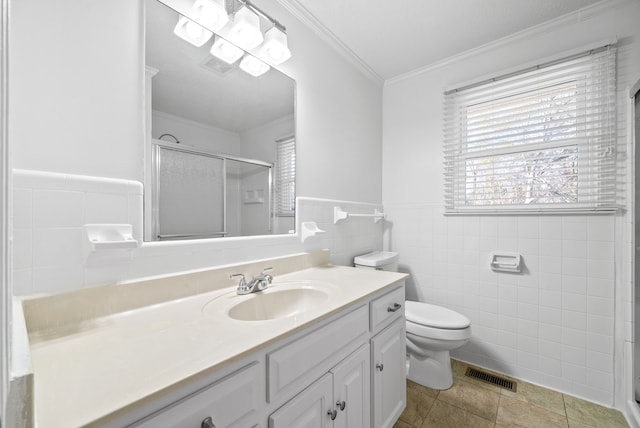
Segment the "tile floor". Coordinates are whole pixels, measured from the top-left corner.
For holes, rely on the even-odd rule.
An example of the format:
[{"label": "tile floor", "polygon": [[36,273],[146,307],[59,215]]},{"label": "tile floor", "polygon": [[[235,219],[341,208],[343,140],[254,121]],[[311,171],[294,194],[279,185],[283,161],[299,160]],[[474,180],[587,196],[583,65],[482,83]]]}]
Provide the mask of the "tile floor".
[{"label": "tile floor", "polygon": [[514,427],[539,428],[565,427],[572,428],[597,427],[609,428],[628,427],[625,419],[619,411],[603,407],[574,397],[517,380],[517,392],[512,392],[465,376],[467,364],[452,360],[454,376],[454,384],[450,389],[443,391],[432,390],[407,380],[407,407],[393,428],[462,428],[466,427],[479,428],[510,428]]}]

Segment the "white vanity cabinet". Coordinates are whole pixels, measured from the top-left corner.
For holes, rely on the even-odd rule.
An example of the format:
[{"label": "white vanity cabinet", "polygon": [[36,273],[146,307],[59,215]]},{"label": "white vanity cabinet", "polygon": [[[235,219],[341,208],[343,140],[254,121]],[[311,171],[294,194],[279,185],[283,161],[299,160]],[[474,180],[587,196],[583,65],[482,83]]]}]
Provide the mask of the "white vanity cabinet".
[{"label": "white vanity cabinet", "polygon": [[399,318],[388,327],[371,339],[372,366],[373,371],[372,382],[373,428],[391,428],[397,420],[404,409],[406,404],[406,355],[405,332],[405,318]]},{"label": "white vanity cabinet", "polygon": [[263,391],[261,378],[264,368],[259,362],[255,362],[227,376],[207,387],[190,395],[134,425],[137,428],[219,428],[223,427],[236,428],[244,428],[258,426],[259,412],[263,406]]},{"label": "white vanity cabinet", "polygon": [[337,365],[310,386],[300,393],[269,417],[269,428],[300,428],[315,427],[352,428],[370,428],[370,352],[369,347],[367,343]]},{"label": "white vanity cabinet", "polygon": [[371,328],[374,335],[371,339],[372,401],[373,428],[391,428],[399,417],[406,405],[406,342],[404,310],[404,287],[395,289],[371,302]]},{"label": "white vanity cabinet", "polygon": [[157,404],[161,409],[131,425],[135,427],[226,428],[262,427],[267,428],[349,428],[392,427],[405,407],[406,393],[405,359],[404,282],[393,288],[350,306],[316,324],[295,333],[245,357],[227,370],[225,375],[217,379],[213,377],[209,384],[168,405]]},{"label": "white vanity cabinet", "polygon": [[[342,317],[342,322],[335,321],[324,328],[278,351],[284,355],[277,358],[281,363],[273,368],[273,361],[269,363],[268,383],[273,391],[282,383],[280,378],[292,378],[282,374],[295,369],[296,362],[311,363],[316,360],[322,360],[336,352],[328,342],[350,343],[344,339],[361,337],[363,314],[367,314],[369,323],[369,344],[363,345],[321,376],[318,380],[269,416],[268,428],[304,428],[309,427],[358,428],[362,427],[391,428],[406,406],[406,350],[403,285],[392,290],[370,301],[368,314],[362,307]],[[313,371],[313,364],[309,364],[309,371]],[[291,351],[299,348],[298,352]]]}]

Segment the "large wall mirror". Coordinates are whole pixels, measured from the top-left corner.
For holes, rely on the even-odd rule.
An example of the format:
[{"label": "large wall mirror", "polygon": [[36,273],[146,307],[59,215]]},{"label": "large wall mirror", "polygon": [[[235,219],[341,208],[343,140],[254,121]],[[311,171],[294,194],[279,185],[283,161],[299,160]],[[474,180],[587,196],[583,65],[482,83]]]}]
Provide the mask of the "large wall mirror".
[{"label": "large wall mirror", "polygon": [[148,115],[145,175],[145,241],[266,235],[290,233],[294,230],[295,170],[295,81],[274,68],[256,78],[239,69],[237,63],[230,65],[209,54],[213,39],[199,48],[174,35],[174,28],[182,14],[188,13],[189,0],[145,0],[147,87],[150,91],[151,111]]}]

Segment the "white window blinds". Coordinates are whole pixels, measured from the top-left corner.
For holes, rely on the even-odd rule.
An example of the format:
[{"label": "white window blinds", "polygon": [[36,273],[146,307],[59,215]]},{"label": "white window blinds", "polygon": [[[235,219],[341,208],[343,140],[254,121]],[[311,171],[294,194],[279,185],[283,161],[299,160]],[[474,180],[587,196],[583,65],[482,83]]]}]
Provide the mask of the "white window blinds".
[{"label": "white window blinds", "polygon": [[477,84],[446,92],[444,121],[445,181],[445,207],[447,213],[570,212],[616,210],[615,163],[615,47],[608,46],[602,48]]},{"label": "white window blinds", "polygon": [[295,212],[295,138],[287,138],[289,139],[279,140],[276,145],[276,163],[275,186],[275,212],[277,216],[294,216]]}]

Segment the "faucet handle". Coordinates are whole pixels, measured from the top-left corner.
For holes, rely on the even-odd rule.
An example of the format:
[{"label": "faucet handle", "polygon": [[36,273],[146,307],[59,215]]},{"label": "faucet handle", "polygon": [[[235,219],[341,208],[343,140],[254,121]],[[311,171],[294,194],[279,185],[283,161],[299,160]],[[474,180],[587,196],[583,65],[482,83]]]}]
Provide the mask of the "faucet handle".
[{"label": "faucet handle", "polygon": [[239,284],[240,287],[242,287],[246,286],[246,279],[244,274],[237,273],[239,274],[233,274],[228,278],[232,279],[240,277],[241,278]]},{"label": "faucet handle", "polygon": [[273,276],[267,273],[270,272],[274,269],[272,267],[268,267],[264,269],[263,269],[261,273],[266,280],[267,280],[269,284],[272,282],[273,278]]}]

